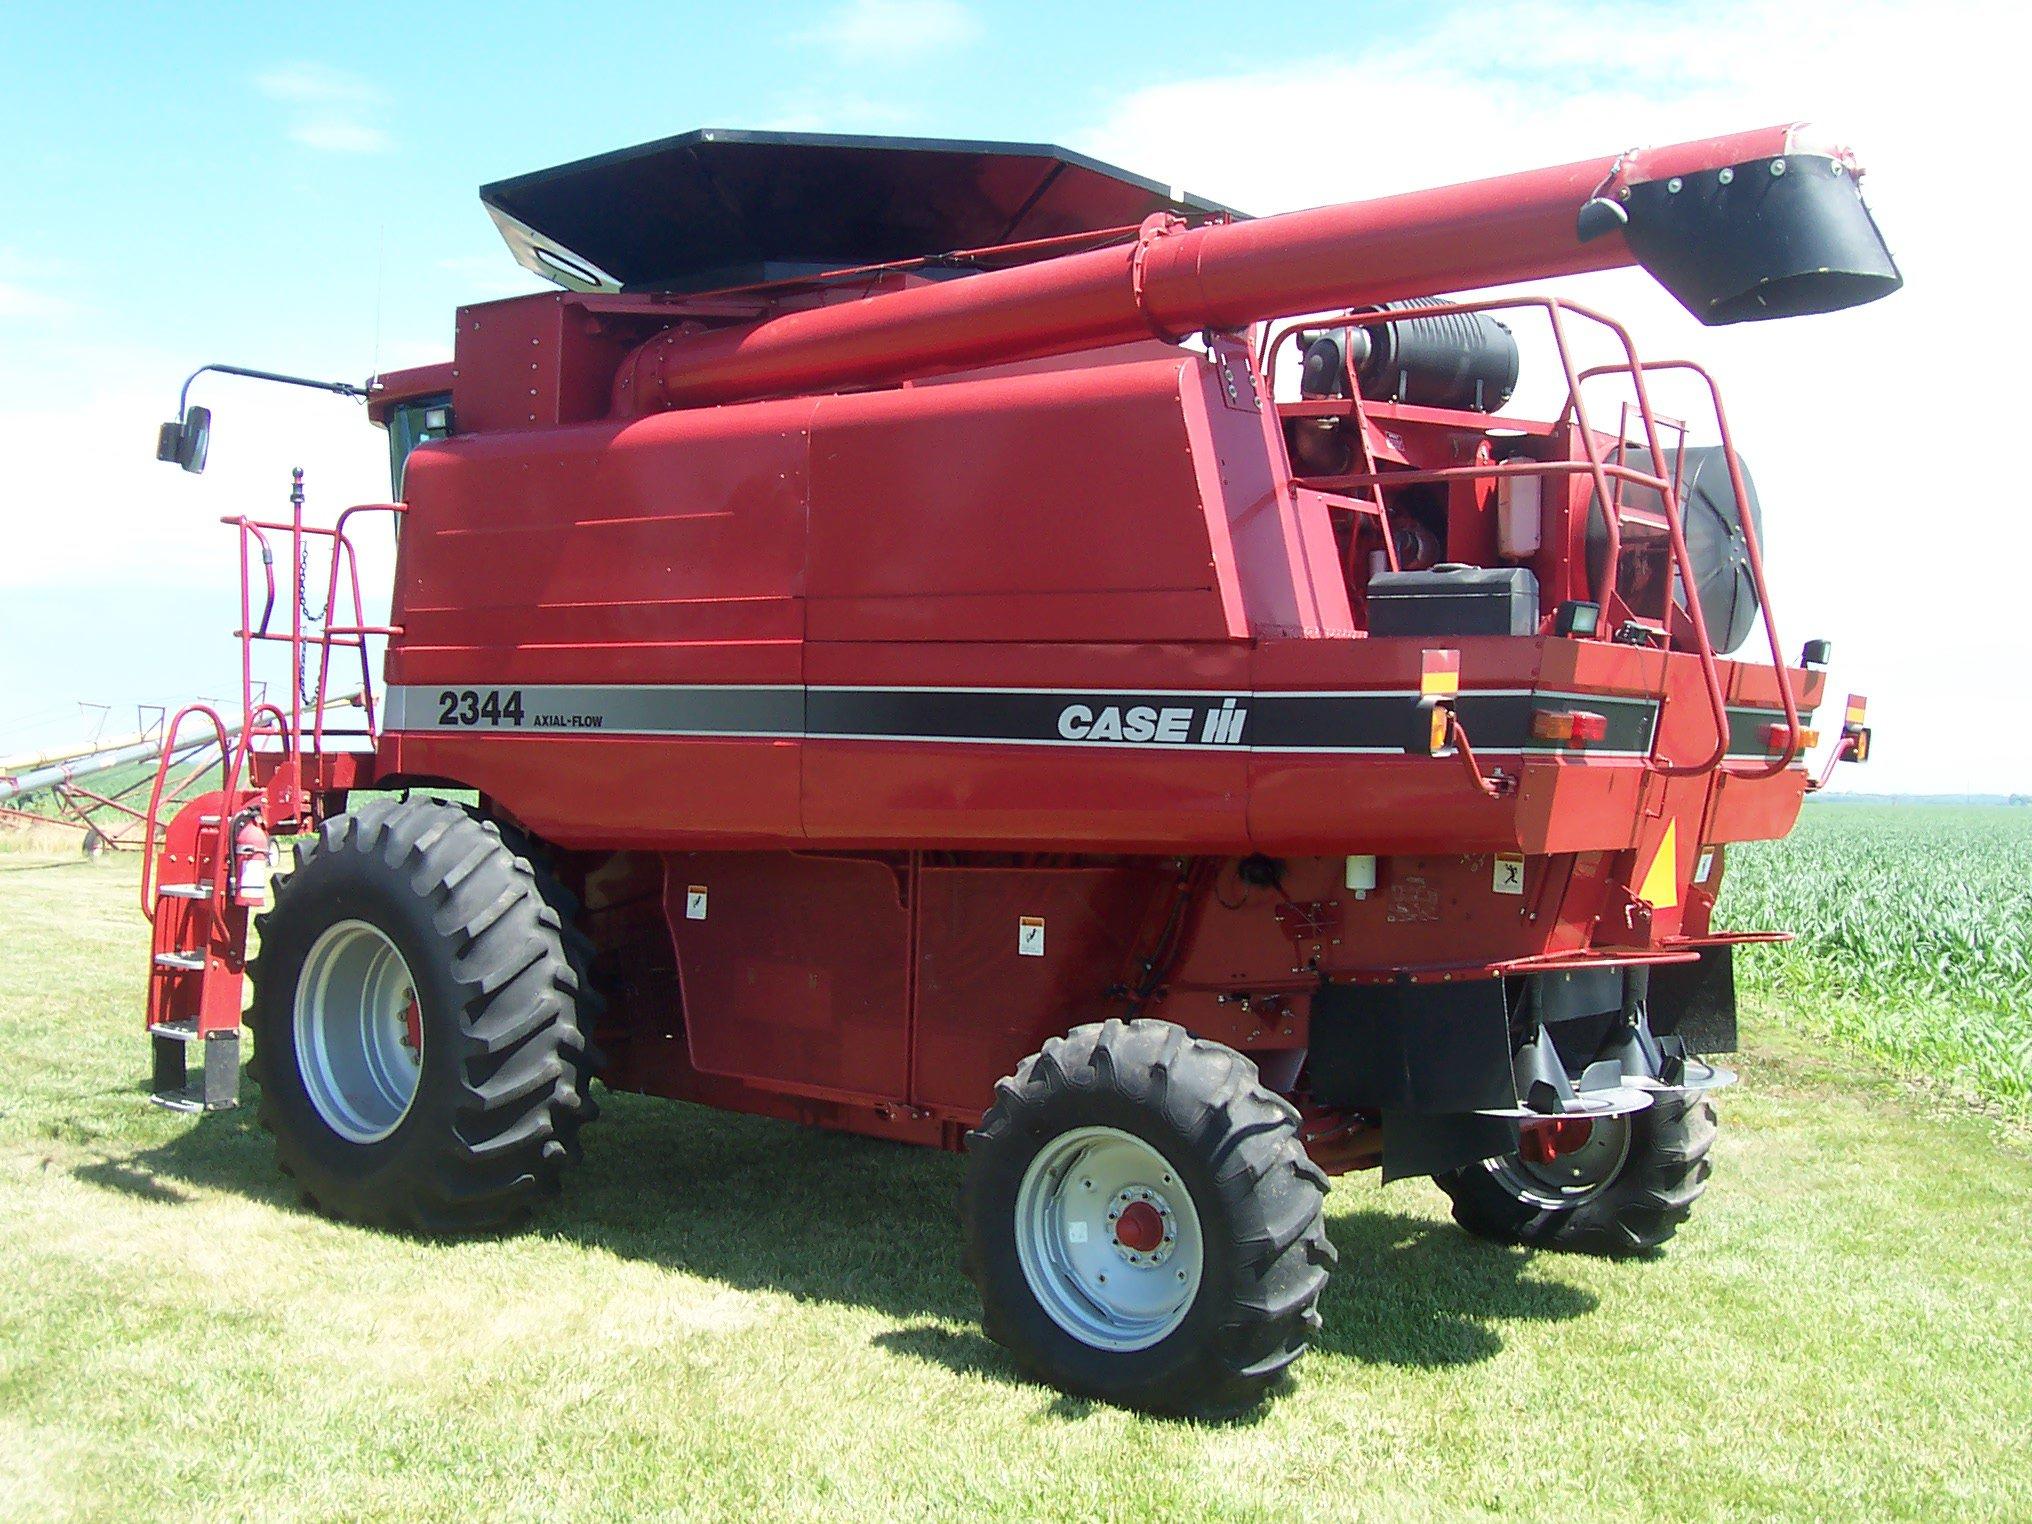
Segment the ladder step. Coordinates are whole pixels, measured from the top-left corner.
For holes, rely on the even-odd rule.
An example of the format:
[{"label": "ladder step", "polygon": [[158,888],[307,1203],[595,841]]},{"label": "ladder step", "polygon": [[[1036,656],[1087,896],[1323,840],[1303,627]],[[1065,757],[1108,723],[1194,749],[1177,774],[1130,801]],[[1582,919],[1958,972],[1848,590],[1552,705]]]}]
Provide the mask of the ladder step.
[{"label": "ladder step", "polygon": [[158,885],[156,891],[158,898],[181,898],[197,900],[209,899],[212,895],[209,885],[191,884],[170,884]]},{"label": "ladder step", "polygon": [[[152,1069],[151,1100],[166,1109],[181,1112],[206,1112],[230,1109],[238,1105],[240,1034],[237,1029],[213,1032],[200,1039],[195,1020],[151,1024]],[[202,1060],[199,1075],[191,1076],[187,1059],[189,1045],[197,1041]]]},{"label": "ladder step", "polygon": [[201,952],[165,952],[154,955],[153,962],[157,967],[183,971],[202,971],[205,966],[205,955]]}]

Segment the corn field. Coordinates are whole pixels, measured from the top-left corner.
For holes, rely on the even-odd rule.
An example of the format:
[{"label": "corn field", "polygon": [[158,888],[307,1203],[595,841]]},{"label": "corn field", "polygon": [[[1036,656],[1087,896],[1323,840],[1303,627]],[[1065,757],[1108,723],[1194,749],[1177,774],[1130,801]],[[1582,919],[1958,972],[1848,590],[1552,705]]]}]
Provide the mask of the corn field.
[{"label": "corn field", "polygon": [[1995,807],[1881,806],[1809,804],[1795,832],[1783,842],[1747,844],[1729,854],[1717,923],[1731,928],[1792,930],[1800,934],[1793,944],[1743,949],[1736,958],[1739,986],[1765,1013],[1807,1032],[1864,1048],[1906,1072],[1923,1074],[2022,1116],[2032,1116],[2032,809]]}]

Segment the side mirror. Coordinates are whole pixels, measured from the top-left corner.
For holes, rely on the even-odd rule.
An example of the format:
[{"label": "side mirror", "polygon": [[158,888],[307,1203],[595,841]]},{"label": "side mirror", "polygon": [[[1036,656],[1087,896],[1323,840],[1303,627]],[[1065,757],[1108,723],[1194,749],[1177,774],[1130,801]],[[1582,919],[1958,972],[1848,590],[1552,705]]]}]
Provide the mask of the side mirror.
[{"label": "side mirror", "polygon": [[201,474],[205,468],[209,440],[210,410],[202,405],[187,408],[182,421],[165,422],[159,430],[157,460],[174,462],[191,474]]}]

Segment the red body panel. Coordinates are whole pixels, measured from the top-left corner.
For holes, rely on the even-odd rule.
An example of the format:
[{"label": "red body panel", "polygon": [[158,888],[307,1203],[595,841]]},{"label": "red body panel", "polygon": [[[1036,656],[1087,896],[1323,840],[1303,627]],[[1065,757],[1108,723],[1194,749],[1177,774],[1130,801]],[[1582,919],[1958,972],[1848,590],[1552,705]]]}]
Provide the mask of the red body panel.
[{"label": "red body panel", "polygon": [[[1548,637],[1460,637],[1461,715],[1482,759],[1515,783],[1503,793],[1475,789],[1455,759],[1411,754],[1386,719],[1359,733],[1341,712],[1414,712],[1430,640],[1360,635],[1324,497],[1295,492],[1269,408],[1231,402],[1220,355],[1053,369],[897,390],[499,434],[427,448],[415,456],[391,682],[417,693],[382,744],[386,772],[463,782],[562,848],[657,851],[682,1018],[640,1019],[612,1082],[890,1134],[953,1142],[1020,1058],[1072,1022],[1107,1015],[1138,978],[1188,861],[1226,863],[1191,889],[1176,957],[1145,1008],[1254,1053],[1289,1085],[1309,1040],[1308,997],[1321,980],[1469,979],[1552,959],[1665,958],[1679,934],[1706,935],[1712,889],[1692,882],[1705,843],[1783,833],[1799,806],[1804,774],[1665,776],[1644,756],[1653,723],[1659,759],[1697,757],[1715,738],[1696,658],[1662,649]],[[466,687],[775,705],[727,734],[442,726],[432,709]],[[1637,741],[1591,754],[1535,747],[1522,723],[1538,707],[1622,705]],[[1394,419],[1391,449],[1409,465],[1447,457],[1463,419],[1429,413]],[[1460,490],[1449,501],[1449,542],[1481,560],[1494,556],[1490,493]],[[1723,662],[1729,703],[1775,714],[1779,692],[1769,670]],[[1041,704],[1026,733],[953,734],[951,714]],[[1278,741],[1279,704],[1348,732]],[[1235,862],[1251,852],[1284,860],[1275,889],[1242,884]],[[1241,715],[1235,746],[1200,744],[1217,703]],[[1343,887],[1350,853],[1381,859],[1373,893]],[[1669,904],[1640,899],[1670,832]],[[1551,535],[1540,561],[1556,586],[1566,551]],[[877,729],[854,729],[854,706],[875,706]],[[1820,700],[1817,674],[1795,686],[1804,707]]]}]

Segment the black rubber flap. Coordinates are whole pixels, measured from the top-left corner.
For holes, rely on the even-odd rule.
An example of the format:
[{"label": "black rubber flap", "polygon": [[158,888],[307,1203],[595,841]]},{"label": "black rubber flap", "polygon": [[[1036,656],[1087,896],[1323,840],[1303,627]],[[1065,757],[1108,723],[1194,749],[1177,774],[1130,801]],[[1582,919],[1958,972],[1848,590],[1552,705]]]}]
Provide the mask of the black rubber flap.
[{"label": "black rubber flap", "polygon": [[1840,162],[1822,155],[1794,154],[1631,187],[1625,238],[1643,266],[1703,323],[1710,326],[1839,310],[1873,301],[1898,290],[1903,281],[1852,176]]},{"label": "black rubber flap", "polygon": [[522,264],[566,286],[694,291],[1136,224],[1156,210],[1200,218],[1227,209],[1050,145],[705,129],[487,185],[479,193]]},{"label": "black rubber flap", "polygon": [[1326,985],[1313,996],[1307,1072],[1312,1095],[1325,1104],[1350,1108],[1445,1114],[1516,1105],[1509,1026],[1503,983],[1495,978],[1443,984]]}]

